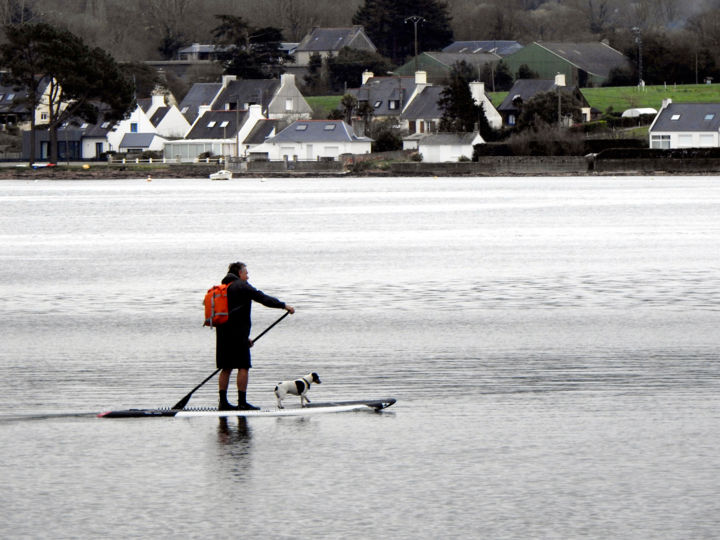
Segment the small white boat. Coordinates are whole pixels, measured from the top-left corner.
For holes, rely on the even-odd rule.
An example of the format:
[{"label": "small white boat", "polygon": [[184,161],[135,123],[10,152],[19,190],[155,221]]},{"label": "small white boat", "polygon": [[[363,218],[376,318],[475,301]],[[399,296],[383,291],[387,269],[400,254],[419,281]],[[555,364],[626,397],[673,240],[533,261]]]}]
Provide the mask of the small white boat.
[{"label": "small white boat", "polygon": [[209,175],[210,180],[228,180],[232,179],[232,172],[228,170],[220,170],[216,172]]}]

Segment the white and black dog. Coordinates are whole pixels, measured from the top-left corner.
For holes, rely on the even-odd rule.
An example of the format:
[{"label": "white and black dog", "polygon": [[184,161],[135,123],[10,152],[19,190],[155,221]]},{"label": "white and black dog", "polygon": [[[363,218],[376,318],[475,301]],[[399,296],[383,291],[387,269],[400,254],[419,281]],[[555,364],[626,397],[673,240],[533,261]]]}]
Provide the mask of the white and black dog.
[{"label": "white and black dog", "polygon": [[313,372],[306,375],[300,379],[292,381],[286,381],[280,382],[275,386],[274,391],[279,408],[283,409],[282,401],[288,394],[301,396],[300,397],[301,408],[311,401],[305,396],[312,383],[321,384],[321,382],[317,373]]}]

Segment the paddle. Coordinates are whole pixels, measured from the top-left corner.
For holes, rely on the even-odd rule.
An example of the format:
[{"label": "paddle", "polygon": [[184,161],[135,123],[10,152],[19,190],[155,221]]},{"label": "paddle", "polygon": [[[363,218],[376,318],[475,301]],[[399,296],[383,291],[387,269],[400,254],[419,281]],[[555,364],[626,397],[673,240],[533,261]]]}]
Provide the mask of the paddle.
[{"label": "paddle", "polygon": [[[185,396],[171,408],[181,410],[186,406],[190,399],[193,393],[201,387],[208,381],[218,373],[223,368],[218,368],[193,389]],[[261,337],[286,317],[290,313],[286,311],[286,313],[284,314],[255,338],[252,340],[253,344]]]}]

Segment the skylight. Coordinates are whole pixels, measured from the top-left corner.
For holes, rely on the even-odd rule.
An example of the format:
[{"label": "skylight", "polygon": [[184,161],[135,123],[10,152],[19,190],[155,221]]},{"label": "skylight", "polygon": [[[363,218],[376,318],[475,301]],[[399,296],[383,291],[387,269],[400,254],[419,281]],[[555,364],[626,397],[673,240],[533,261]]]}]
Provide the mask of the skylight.
[{"label": "skylight", "polygon": [[230,121],[223,121],[220,125],[219,127],[224,128],[228,126],[229,122]]},{"label": "skylight", "polygon": [[382,105],[382,101],[376,101],[374,104],[374,108],[378,108]]},{"label": "skylight", "polygon": [[324,130],[327,131],[331,131],[335,129],[336,128],[336,124],[327,124],[324,126]]},{"label": "skylight", "polygon": [[708,113],[710,114],[706,114],[704,118],[706,121],[710,121],[714,119],[715,115],[714,113]]},{"label": "skylight", "polygon": [[215,127],[216,123],[216,121],[210,121],[207,125],[208,129],[209,128]]},{"label": "skylight", "polygon": [[679,120],[681,115],[679,114],[674,114],[671,116],[671,120],[674,121],[675,121]]},{"label": "skylight", "polygon": [[296,126],[296,130],[299,131],[303,131],[307,130],[307,124],[299,124]]}]

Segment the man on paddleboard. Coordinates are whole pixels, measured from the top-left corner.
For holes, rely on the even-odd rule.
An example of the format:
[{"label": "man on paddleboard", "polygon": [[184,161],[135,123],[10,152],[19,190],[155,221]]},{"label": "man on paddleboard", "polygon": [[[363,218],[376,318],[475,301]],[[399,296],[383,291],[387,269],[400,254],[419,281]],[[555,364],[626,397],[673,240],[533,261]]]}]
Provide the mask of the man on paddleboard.
[{"label": "man on paddleboard", "polygon": [[[221,369],[219,380],[219,410],[255,410],[260,409],[247,402],[246,393],[251,365],[250,349],[253,344],[250,338],[251,322],[251,308],[253,300],[267,307],[287,310],[291,315],[296,311],[293,307],[256,289],[249,283],[247,266],[242,261],[229,264],[228,273],[222,281],[223,284],[230,284],[227,290],[228,308],[229,316],[227,322],[216,327],[216,367]],[[227,392],[232,369],[237,369],[238,405],[234,406],[227,401]]]}]

